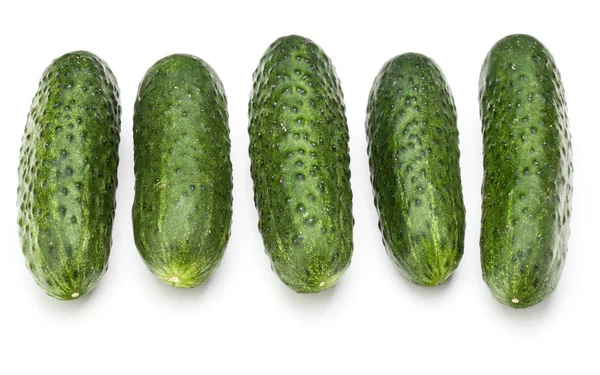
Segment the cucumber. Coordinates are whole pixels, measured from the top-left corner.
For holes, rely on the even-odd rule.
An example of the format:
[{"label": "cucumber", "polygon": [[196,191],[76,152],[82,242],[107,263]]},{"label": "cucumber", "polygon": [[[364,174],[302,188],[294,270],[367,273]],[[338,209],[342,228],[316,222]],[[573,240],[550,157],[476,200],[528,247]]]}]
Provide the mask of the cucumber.
[{"label": "cucumber", "polygon": [[496,43],[485,59],[480,78],[480,108],[482,120],[484,155],[484,170],[481,236],[480,240],[483,277],[495,298],[502,303],[515,308],[524,308],[538,303],[554,290],[558,283],[563,269],[569,235],[573,172],[571,144],[563,86],[553,57],[541,42],[528,35],[510,35]]},{"label": "cucumber", "polygon": [[105,62],[90,52],[79,51],[66,54],[54,60],[44,73],[30,109],[20,151],[18,198],[19,213],[18,222],[21,245],[28,268],[38,285],[51,296],[61,300],[70,300],[84,295],[95,287],[107,268],[111,245],[117,181],[118,152],[120,125],[120,109],[118,88],[115,78]]},{"label": "cucumber", "polygon": [[404,277],[417,284],[429,286],[437,285],[447,279],[457,267],[463,255],[465,224],[465,210],[463,200],[460,174],[457,120],[453,97],[440,68],[429,58],[417,53],[408,53],[393,58],[385,64],[374,81],[368,102],[366,127],[371,178],[383,241],[387,252]]},{"label": "cucumber", "polygon": [[251,174],[254,185],[254,199],[259,215],[259,229],[273,269],[282,281],[293,290],[300,293],[318,292],[335,285],[349,265],[353,249],[352,229],[353,224],[349,161],[348,131],[342,92],[333,65],[322,49],[310,40],[293,35],[277,39],[264,54],[254,75],[254,84],[249,105]]},{"label": "cucumber", "polygon": [[152,273],[164,282],[175,287],[190,288],[205,283],[220,263],[229,239],[232,215],[232,167],[230,159],[230,145],[226,97],[219,77],[206,62],[194,56],[178,54],[162,58],[148,70],[140,84],[134,112],[134,153],[135,195],[132,213],[135,244],[142,258]]}]

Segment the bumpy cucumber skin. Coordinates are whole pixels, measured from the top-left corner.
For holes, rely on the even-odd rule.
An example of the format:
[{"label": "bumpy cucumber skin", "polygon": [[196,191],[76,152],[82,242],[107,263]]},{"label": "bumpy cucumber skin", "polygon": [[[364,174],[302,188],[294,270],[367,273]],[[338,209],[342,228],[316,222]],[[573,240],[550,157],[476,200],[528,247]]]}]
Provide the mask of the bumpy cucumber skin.
[{"label": "bumpy cucumber skin", "polygon": [[457,267],[463,255],[465,224],[465,214],[460,175],[457,119],[453,97],[440,69],[430,58],[416,53],[407,53],[391,59],[383,67],[374,82],[369,99],[366,124],[371,179],[385,248],[403,276],[414,283],[427,286],[437,285],[447,279]]},{"label": "bumpy cucumber skin", "polygon": [[352,230],[353,224],[349,161],[348,131],[342,92],[333,65],[322,49],[308,39],[293,35],[277,39],[265,53],[254,75],[254,83],[249,108],[250,123],[249,128],[250,141],[251,173],[254,184],[254,199],[259,215],[259,228],[273,268],[282,281],[297,293],[318,292],[335,285],[350,264],[353,248]]},{"label": "bumpy cucumber skin", "polygon": [[225,94],[219,77],[208,64],[194,56],[177,54],[163,58],[149,69],[140,85],[134,113],[134,147],[135,197],[132,212],[135,243],[141,256],[153,274],[169,285],[182,288],[191,288],[206,282],[221,262],[229,238],[232,216],[232,172],[227,105]]},{"label": "bumpy cucumber skin", "polygon": [[573,166],[571,144],[563,86],[553,58],[548,50],[536,39],[527,35],[511,35],[502,39],[492,48],[484,62],[480,82],[480,106],[484,145],[484,179],[482,188],[483,202],[482,224],[480,242],[483,277],[495,298],[502,303],[515,308],[524,308],[538,303],[554,290],[558,283],[563,269],[569,235],[569,219],[571,207]]},{"label": "bumpy cucumber skin", "polygon": [[43,74],[28,116],[20,152],[18,197],[19,213],[18,220],[21,243],[27,266],[38,285],[51,296],[61,300],[70,300],[84,295],[95,287],[107,268],[111,244],[117,182],[118,151],[120,126],[120,110],[118,85],[106,63],[90,52],[79,51],[67,54],[53,61]]}]

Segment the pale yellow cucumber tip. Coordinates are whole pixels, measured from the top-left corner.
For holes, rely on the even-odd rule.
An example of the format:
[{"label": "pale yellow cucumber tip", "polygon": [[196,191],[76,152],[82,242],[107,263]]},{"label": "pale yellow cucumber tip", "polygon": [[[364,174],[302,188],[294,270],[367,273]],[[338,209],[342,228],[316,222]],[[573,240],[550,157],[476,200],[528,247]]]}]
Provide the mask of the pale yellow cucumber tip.
[{"label": "pale yellow cucumber tip", "polygon": [[168,281],[179,284],[180,283],[180,279],[178,277],[174,276],[170,278],[169,277]]},{"label": "pale yellow cucumber tip", "polygon": [[323,282],[322,280],[319,285],[321,287],[323,287],[325,284],[324,280]]},{"label": "pale yellow cucumber tip", "polygon": [[73,293],[71,296],[72,298],[76,298],[79,297],[79,293],[77,292]]},{"label": "pale yellow cucumber tip", "polygon": [[511,302],[515,304],[519,303],[519,299],[515,298],[513,298]]}]

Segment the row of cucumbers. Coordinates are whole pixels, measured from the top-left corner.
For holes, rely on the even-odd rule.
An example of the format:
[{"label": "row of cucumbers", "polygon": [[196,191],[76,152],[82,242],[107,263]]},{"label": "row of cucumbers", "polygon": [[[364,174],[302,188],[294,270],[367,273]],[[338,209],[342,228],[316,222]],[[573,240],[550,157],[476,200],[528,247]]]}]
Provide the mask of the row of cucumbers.
[{"label": "row of cucumbers", "polygon": [[[318,292],[335,285],[349,265],[353,249],[353,224],[347,124],[340,83],[331,62],[320,47],[304,37],[290,36],[277,39],[264,54],[256,71],[249,107],[251,172],[260,230],[272,267],[282,281],[297,293]],[[484,146],[483,208],[480,245],[483,276],[496,299],[516,308],[537,304],[557,286],[567,250],[572,189],[571,145],[563,89],[552,55],[537,39],[526,35],[511,35],[499,41],[488,54],[481,73],[480,100]],[[119,89],[112,73],[103,61],[89,52],[74,52],[56,59],[44,72],[28,117],[21,149],[18,193],[20,238],[26,263],[37,283],[51,296],[66,300],[80,297],[94,288],[107,268],[115,208],[120,122]],[[135,244],[148,268],[164,282],[177,287],[194,287],[206,281],[220,263],[230,234],[232,211],[232,171],[226,98],[219,77],[207,63],[190,55],[170,55],[150,67],[139,87],[134,116],[135,199],[132,212]],[[390,59],[376,76],[368,101],[366,126],[371,177],[385,248],[402,274],[413,283],[431,286],[444,282],[459,265],[464,248],[465,216],[460,175],[457,121],[453,96],[439,67],[426,56],[410,53]]]}]

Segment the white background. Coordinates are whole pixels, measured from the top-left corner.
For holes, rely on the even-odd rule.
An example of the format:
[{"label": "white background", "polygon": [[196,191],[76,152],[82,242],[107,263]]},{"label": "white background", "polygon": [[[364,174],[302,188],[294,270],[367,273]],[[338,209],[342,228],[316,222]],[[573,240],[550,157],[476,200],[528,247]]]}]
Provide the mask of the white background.
[{"label": "white background", "polygon": [[[600,80],[598,13],[587,2],[509,1],[484,2],[374,1],[333,3],[317,1],[178,2],[127,2],[123,0],[90,4],[84,1],[4,2],[0,5],[1,66],[0,71],[1,155],[0,216],[3,245],[0,251],[0,373],[113,373],[207,374],[230,373],[290,374],[391,373],[541,373],[598,374],[600,269],[598,188]],[[484,57],[495,41],[510,33],[530,33],[542,41],[554,55],[563,77],[573,140],[575,175],[572,232],[564,275],[555,293],[540,305],[517,311],[496,303],[481,278],[479,244],[482,165],[482,144],[478,106],[478,77]],[[336,288],[314,295],[298,295],[285,287],[271,270],[258,230],[249,170],[247,105],[254,71],[263,52],[277,37],[293,33],[312,38],[333,60],[344,90],[350,136],[355,249],[351,266]],[[122,123],[117,208],[109,270],[91,295],[68,303],[54,300],[37,287],[25,266],[18,239],[16,201],[18,154],[26,117],[43,70],[54,58],[79,48],[92,51],[108,62],[119,82],[122,100]],[[134,246],[131,218],[133,196],[132,117],[137,87],[146,70],[164,55],[181,52],[197,55],[211,64],[222,80],[228,96],[234,172],[234,210],[232,235],[220,268],[206,285],[190,290],[179,290],[162,284],[146,269]],[[452,89],[457,107],[467,224],[464,259],[452,278],[441,286],[429,289],[411,284],[402,278],[386,255],[380,237],[369,179],[364,126],[367,97],[374,78],[385,60],[408,51],[425,53],[441,66]]]}]

